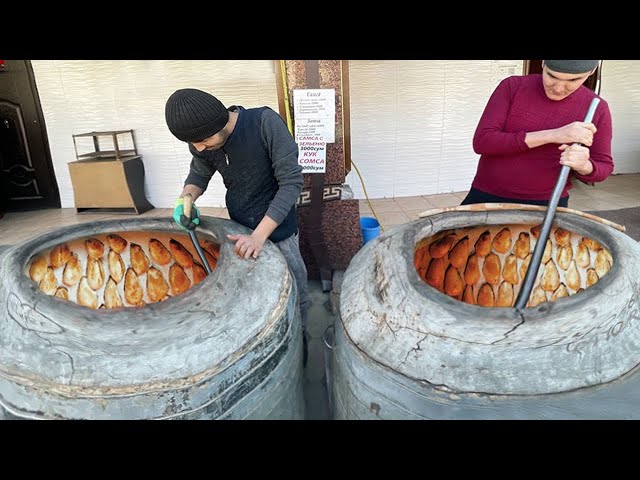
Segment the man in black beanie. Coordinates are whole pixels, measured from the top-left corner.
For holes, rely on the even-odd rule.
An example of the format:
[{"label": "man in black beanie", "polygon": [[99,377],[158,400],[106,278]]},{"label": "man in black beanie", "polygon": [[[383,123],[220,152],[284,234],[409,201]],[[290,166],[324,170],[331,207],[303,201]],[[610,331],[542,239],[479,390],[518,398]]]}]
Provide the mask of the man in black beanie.
[{"label": "man in black beanie", "polygon": [[269,107],[246,109],[240,106],[225,107],[214,95],[196,89],[179,89],[171,95],[166,104],[165,115],[168,128],[175,137],[189,144],[189,150],[192,155],[189,174],[175,206],[174,219],[182,229],[194,229],[199,222],[199,210],[194,206],[190,220],[182,214],[183,197],[190,194],[194,202],[206,189],[215,171],[220,172],[226,187],[226,205],[231,219],[253,230],[250,235],[230,235],[230,239],[235,242],[235,254],[246,259],[258,257],[265,241],[269,239],[276,244],[283,254],[296,281],[303,325],[306,329],[307,311],[311,302],[307,288],[307,270],[300,253],[296,213],[296,203],[303,186],[302,168],[298,163],[298,147],[281,117]]},{"label": "man in black beanie", "polygon": [[607,103],[601,98],[591,123],[583,122],[595,93],[582,84],[596,71],[599,60],[543,60],[542,74],[508,77],[497,86],[485,108],[473,138],[473,149],[481,158],[469,193],[462,204],[485,203],[519,203],[547,205],[564,164],[572,169],[561,196],[558,206],[567,207],[572,177],[585,183],[603,182],[612,172],[614,165],[611,153],[612,131],[611,114]]}]

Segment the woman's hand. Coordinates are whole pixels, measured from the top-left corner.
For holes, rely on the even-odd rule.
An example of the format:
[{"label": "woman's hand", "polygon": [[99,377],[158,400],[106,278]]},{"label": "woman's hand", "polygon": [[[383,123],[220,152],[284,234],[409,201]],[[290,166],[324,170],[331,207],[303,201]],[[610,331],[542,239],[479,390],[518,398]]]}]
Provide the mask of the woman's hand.
[{"label": "woman's hand", "polygon": [[584,176],[589,175],[593,172],[593,164],[589,159],[590,155],[590,151],[587,147],[579,145],[572,145],[562,144],[559,148],[562,152],[560,158],[560,164],[563,165],[568,166],[579,174]]},{"label": "woman's hand", "polygon": [[593,135],[596,133],[597,129],[592,123],[588,123],[576,121],[563,127],[559,128],[554,131],[555,143],[564,144],[568,144],[579,143],[586,146],[591,146],[593,141]]}]

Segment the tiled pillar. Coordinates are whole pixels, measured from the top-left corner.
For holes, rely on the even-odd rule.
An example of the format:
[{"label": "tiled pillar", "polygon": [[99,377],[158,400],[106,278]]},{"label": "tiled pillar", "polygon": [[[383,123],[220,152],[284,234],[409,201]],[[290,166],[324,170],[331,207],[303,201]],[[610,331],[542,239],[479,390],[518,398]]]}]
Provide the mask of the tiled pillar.
[{"label": "tiled pillar", "polygon": [[[327,144],[326,153],[326,173],[304,174],[304,188],[298,204],[298,217],[300,228],[300,239],[301,251],[311,279],[321,279],[325,290],[330,289],[331,275],[332,270],[345,270],[351,259],[362,245],[362,237],[359,222],[359,204],[357,200],[345,198],[344,183],[346,175],[350,169],[348,61],[332,60],[288,60],[283,62],[276,61],[281,117],[287,118],[287,103],[291,126],[295,133],[295,120],[293,100],[295,89],[333,89],[335,93],[335,143]],[[288,102],[285,97],[285,80]],[[284,75],[282,75],[282,63],[284,63]]]}]

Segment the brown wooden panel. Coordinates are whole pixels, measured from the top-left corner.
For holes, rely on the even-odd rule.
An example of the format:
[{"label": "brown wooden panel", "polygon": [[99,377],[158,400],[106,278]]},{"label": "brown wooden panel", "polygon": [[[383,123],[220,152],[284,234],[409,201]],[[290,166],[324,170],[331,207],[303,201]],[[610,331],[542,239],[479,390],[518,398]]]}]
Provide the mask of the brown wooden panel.
[{"label": "brown wooden panel", "polygon": [[144,195],[144,169],[141,158],[137,157],[121,160],[112,159],[69,162],[68,166],[74,191],[74,199],[76,208],[80,211],[86,209],[131,209],[131,213],[142,213],[153,208]]}]

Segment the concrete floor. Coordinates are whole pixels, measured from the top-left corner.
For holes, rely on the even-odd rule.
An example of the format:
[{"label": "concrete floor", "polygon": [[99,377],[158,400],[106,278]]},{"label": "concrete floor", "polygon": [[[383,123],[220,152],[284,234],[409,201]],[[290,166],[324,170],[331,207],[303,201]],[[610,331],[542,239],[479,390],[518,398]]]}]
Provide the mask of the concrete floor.
[{"label": "concrete floor", "polygon": [[326,347],[323,338],[326,330],[329,326],[334,324],[335,318],[331,311],[328,294],[323,292],[319,281],[309,281],[309,290],[313,303],[308,314],[308,359],[304,374],[304,390],[306,406],[305,419],[310,420],[326,420],[331,418],[327,392],[325,362],[325,356],[331,355],[331,351]]},{"label": "concrete floor", "polygon": [[[606,180],[593,186],[586,185],[578,181],[573,182],[574,186],[569,195],[569,208],[582,211],[613,210],[640,206],[640,174],[627,174],[623,175],[612,175]],[[360,210],[361,216],[372,216],[371,206],[383,227],[390,227],[398,225],[417,219],[419,214],[429,209],[457,206],[467,196],[468,191],[462,191],[433,195],[378,199],[371,199],[371,205],[365,200],[360,200]]]}]

